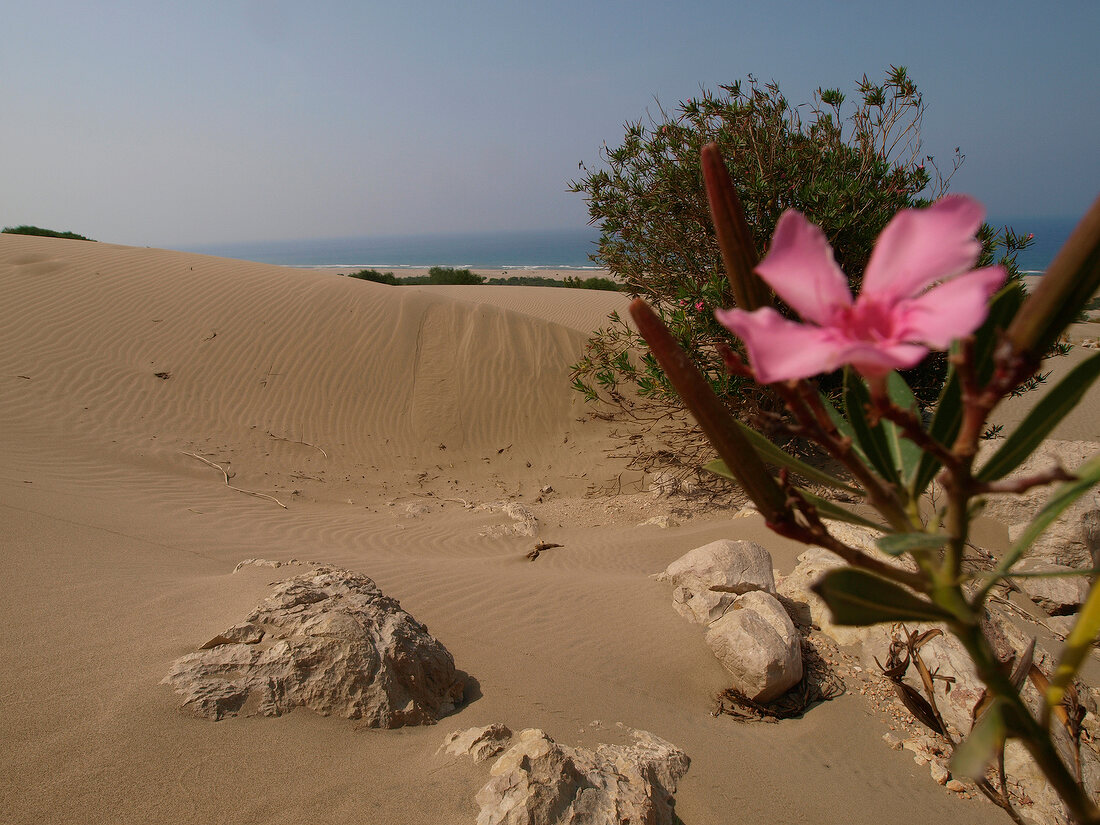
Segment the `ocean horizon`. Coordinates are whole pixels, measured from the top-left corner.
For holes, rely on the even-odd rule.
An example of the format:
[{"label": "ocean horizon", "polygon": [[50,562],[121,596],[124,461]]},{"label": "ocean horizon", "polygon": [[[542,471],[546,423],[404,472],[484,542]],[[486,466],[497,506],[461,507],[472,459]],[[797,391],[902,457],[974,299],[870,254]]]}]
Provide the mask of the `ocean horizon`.
[{"label": "ocean horizon", "polygon": [[[210,244],[185,247],[184,251],[293,267],[325,269],[364,269],[395,270],[445,266],[460,268],[526,271],[551,270],[597,270],[601,268],[590,259],[597,249],[599,230],[588,226],[582,229],[401,235]],[[1021,234],[1034,233],[1031,247],[1018,252],[1017,261],[1020,270],[1029,274],[1042,274],[1077,222],[1070,218],[1030,218],[988,219],[995,228],[1009,227]]]},{"label": "ocean horizon", "polygon": [[595,270],[600,268],[588,257],[596,252],[600,232],[593,228],[557,230],[460,233],[290,240],[193,246],[180,250],[294,267],[345,269],[349,268],[402,269],[448,266],[459,268],[523,270]]}]

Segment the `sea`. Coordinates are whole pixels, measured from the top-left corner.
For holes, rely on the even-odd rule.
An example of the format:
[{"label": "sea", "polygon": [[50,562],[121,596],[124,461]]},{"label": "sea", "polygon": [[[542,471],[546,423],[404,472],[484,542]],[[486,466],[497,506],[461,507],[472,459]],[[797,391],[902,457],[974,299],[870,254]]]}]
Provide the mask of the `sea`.
[{"label": "sea", "polygon": [[592,270],[600,268],[589,257],[596,253],[599,231],[593,228],[551,230],[379,236],[326,239],[285,240],[249,243],[234,243],[191,247],[183,251],[289,266],[314,268],[395,270],[436,266],[477,269],[530,270]]},{"label": "sea", "polygon": [[[567,270],[592,270],[600,268],[590,258],[596,251],[599,233],[594,227],[577,229],[409,235],[289,240],[192,246],[183,251],[296,267],[327,269],[363,269],[394,270],[440,266],[477,269],[501,269],[510,271]],[[1017,255],[1019,269],[1030,274],[1041,274],[1069,235],[1076,219],[1044,218],[990,218],[989,222],[997,228],[1008,226],[1020,234],[1034,233],[1033,243]]]}]

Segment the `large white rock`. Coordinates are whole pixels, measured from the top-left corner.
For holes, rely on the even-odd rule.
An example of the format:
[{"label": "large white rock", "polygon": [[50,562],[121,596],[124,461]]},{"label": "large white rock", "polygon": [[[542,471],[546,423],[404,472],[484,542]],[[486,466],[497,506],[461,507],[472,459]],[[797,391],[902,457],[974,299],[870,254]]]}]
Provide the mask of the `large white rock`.
[{"label": "large white rock", "polygon": [[599,745],[595,751],[560,745],[539,729],[526,729],[516,734],[511,743],[492,766],[490,780],[475,796],[481,810],[476,825],[672,825],[676,820],[673,810],[675,787],[691,765],[688,756],[669,743],[645,731],[631,730],[634,745]]},{"label": "large white rock", "polygon": [[798,563],[792,572],[781,580],[777,586],[777,593],[788,600],[800,623],[817,625],[821,631],[841,645],[859,645],[866,639],[867,629],[833,624],[830,611],[824,601],[811,589],[827,571],[845,566],[844,560],[832,553],[819,547],[810,547],[798,556]]},{"label": "large white rock", "polygon": [[691,621],[706,625],[723,615],[738,595],[751,591],[763,591],[774,595],[776,591],[770,553],[760,545],[749,541],[737,541],[722,539],[694,549],[670,564],[664,571],[655,577],[659,581],[665,581],[674,585],[673,601],[676,611]]},{"label": "large white rock", "polygon": [[734,677],[734,687],[749,698],[759,702],[771,701],[798,683],[803,675],[800,635],[783,607],[775,597],[762,591],[752,591],[737,597],[726,613],[709,626],[706,633],[706,641],[721,663]]},{"label": "large white rock", "polygon": [[369,577],[322,565],[309,572],[284,581],[247,617],[247,621],[212,638],[203,649],[176,660],[164,681],[181,694],[183,708],[215,720],[230,714],[277,716],[302,705],[324,715],[336,715],[358,720],[370,727],[394,728],[406,725],[430,724],[453,709],[462,697],[465,679],[456,672],[452,655],[393,599],[384,596]]}]

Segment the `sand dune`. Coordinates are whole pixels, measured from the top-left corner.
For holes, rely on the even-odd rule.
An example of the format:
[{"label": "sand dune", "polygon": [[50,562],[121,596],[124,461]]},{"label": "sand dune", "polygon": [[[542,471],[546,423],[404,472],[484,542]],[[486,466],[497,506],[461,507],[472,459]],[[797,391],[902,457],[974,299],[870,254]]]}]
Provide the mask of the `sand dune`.
[{"label": "sand dune", "polygon": [[[801,720],[749,727],[709,713],[727,678],[696,632],[672,610],[668,589],[648,577],[691,548],[721,537],[764,537],[759,519],[696,518],[668,531],[638,524],[672,505],[649,498],[586,499],[587,488],[618,474],[605,425],[587,420],[566,375],[583,348],[585,327],[621,303],[621,296],[521,288],[395,288],[319,273],[147,249],[0,234],[0,450],[0,544],[5,574],[0,681],[0,818],[9,823],[280,822],[473,823],[484,769],[436,753],[448,731],[501,720],[514,728],[540,727],[571,745],[620,740],[617,722],[651,731],[683,748],[694,760],[677,796],[677,812],[687,825],[736,822],[897,823],[1001,821],[994,807],[946,794],[904,753],[889,751],[879,740],[886,728],[857,694],[822,705]],[[435,727],[373,732],[301,711],[276,719],[197,720],[178,713],[171,690],[158,684],[172,660],[244,617],[284,571],[233,567],[243,558],[326,561],[365,573],[431,629],[475,682],[470,703]],[[523,557],[536,539],[507,533],[512,521],[492,503],[524,501],[539,519],[539,538],[562,544],[531,564]],[[779,569],[791,569],[799,548],[768,537]],[[273,497],[286,506],[228,489],[219,472],[187,452],[229,469],[235,486]]]}]

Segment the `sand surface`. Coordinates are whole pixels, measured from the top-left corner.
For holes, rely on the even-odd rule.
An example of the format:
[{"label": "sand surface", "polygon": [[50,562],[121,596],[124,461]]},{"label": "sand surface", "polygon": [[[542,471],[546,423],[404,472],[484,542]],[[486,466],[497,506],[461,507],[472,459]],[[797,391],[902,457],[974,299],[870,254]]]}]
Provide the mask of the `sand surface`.
[{"label": "sand surface", "polygon": [[[566,378],[591,326],[627,300],[613,293],[509,287],[391,287],[315,272],[111,245],[0,234],[0,557],[3,567],[0,691],[0,820],[9,823],[474,823],[487,768],[436,753],[449,731],[499,721],[516,729],[539,726],[567,745],[622,741],[616,722],[651,731],[687,751],[693,763],[676,797],[685,824],[1002,822],[992,805],[947,794],[904,752],[890,751],[880,739],[887,727],[857,692],[817,707],[800,720],[748,725],[710,714],[728,679],[697,631],[672,610],[669,588],[649,578],[692,547],[723,537],[763,539],[781,572],[792,568],[800,548],[768,534],[757,518],[683,517],[676,528],[638,525],[676,505],[646,496],[591,498],[585,494],[623,471],[607,454],[608,425],[587,419]],[[172,691],[159,683],[172,661],[245,616],[275,582],[298,569],[233,568],[246,557],[324,561],[365,573],[432,630],[471,679],[468,704],[436,726],[379,732],[301,710],[279,718],[204,720],[180,714]],[[489,504],[515,500],[528,505],[541,521],[538,539],[562,544],[531,563],[524,558],[536,539],[503,532],[513,521]],[[230,469],[233,485],[273,497],[286,506],[228,489],[220,473],[188,452]],[[1078,437],[1099,437],[1094,406],[1073,427]]]}]

